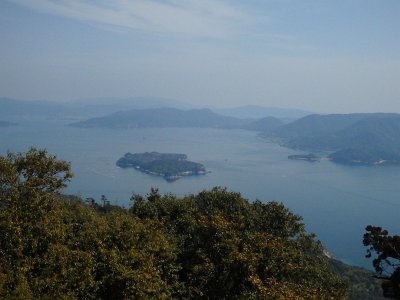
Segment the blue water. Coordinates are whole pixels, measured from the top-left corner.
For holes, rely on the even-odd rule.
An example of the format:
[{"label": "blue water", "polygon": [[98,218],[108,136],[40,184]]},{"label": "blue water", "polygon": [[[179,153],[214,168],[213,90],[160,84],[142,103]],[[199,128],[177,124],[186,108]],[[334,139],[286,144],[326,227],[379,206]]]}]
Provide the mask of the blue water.
[{"label": "blue water", "polygon": [[[369,224],[382,226],[393,233],[399,233],[400,225],[398,219],[400,208],[400,166],[357,167],[343,166],[326,161],[314,163],[288,160],[287,156],[299,152],[264,141],[253,132],[237,130],[199,129],[180,129],[176,128],[115,130],[109,129],[82,129],[65,126],[67,121],[25,118],[11,121],[19,122],[19,126],[4,128],[0,128],[0,154],[5,154],[8,149],[14,152],[26,151],[30,146],[47,149],[50,153],[70,162],[75,175],[65,192],[98,199],[103,193],[113,203],[129,208],[132,193],[147,194],[152,186],[159,188],[162,193],[173,193],[180,196],[216,186],[224,186],[231,190],[241,192],[243,196],[250,200],[259,199],[263,201],[275,200],[282,202],[295,213],[301,215],[308,231],[316,234],[326,248],[337,258],[349,263],[367,267],[371,267],[371,261],[364,258],[365,250],[361,244],[365,226]],[[189,159],[204,164],[211,173],[204,176],[188,177],[169,183],[162,178],[144,174],[133,169],[121,169],[115,166],[116,160],[128,151],[133,152],[155,151],[186,153]]]}]

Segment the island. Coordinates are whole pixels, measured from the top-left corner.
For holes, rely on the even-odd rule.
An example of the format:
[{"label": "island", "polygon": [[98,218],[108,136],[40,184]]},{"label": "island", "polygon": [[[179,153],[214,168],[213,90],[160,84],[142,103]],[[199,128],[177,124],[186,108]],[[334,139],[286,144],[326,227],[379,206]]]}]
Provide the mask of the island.
[{"label": "island", "polygon": [[132,168],[150,175],[161,176],[166,180],[170,182],[177,180],[183,176],[202,175],[208,173],[202,164],[190,161],[187,160],[187,155],[183,154],[169,153],[149,152],[141,153],[135,153],[133,154],[128,152],[116,162],[116,165],[122,168]]},{"label": "island", "polygon": [[319,157],[315,155],[312,153],[308,154],[305,154],[289,155],[288,158],[294,160],[301,160],[313,162],[320,161],[325,158],[321,157]]}]

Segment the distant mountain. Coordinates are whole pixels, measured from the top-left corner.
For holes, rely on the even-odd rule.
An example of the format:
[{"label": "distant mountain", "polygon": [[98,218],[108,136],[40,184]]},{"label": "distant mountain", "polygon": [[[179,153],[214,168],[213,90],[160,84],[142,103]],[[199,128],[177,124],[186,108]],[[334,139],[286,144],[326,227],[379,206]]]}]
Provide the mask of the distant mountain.
[{"label": "distant mountain", "polygon": [[338,114],[322,115],[312,114],[299,119],[279,128],[279,129],[275,131],[275,135],[292,141],[298,139],[300,143],[302,139],[325,136],[332,134],[349,126],[367,117],[369,114]]},{"label": "distant mountain", "polygon": [[82,111],[89,113],[93,116],[99,116],[113,113],[126,110],[139,109],[150,109],[166,107],[172,107],[180,109],[189,109],[193,108],[192,106],[182,102],[172,99],[156,97],[139,97],[119,98],[105,97],[103,98],[92,98],[82,99],[69,103],[73,107],[78,108]]},{"label": "distant mountain", "polygon": [[356,114],[334,115],[310,115],[286,125],[280,127],[266,135],[274,138],[278,138],[281,144],[292,148],[313,151],[335,151],[329,157],[334,161],[349,164],[369,164],[400,163],[400,114],[378,113],[373,114]]},{"label": "distant mountain", "polygon": [[79,127],[97,127],[120,128],[160,127],[203,127],[226,128],[242,128],[248,121],[230,117],[222,116],[215,113],[208,109],[181,110],[173,108],[156,108],[154,109],[137,109],[126,111],[117,112],[103,117],[92,118],[85,121],[73,123],[72,126]]},{"label": "distant mountain", "polygon": [[170,99],[151,97],[112,98],[98,98],[82,99],[77,101],[65,102],[33,101],[35,100],[23,100],[4,97],[0,97],[0,116],[45,116],[55,118],[71,117],[78,118],[85,118],[99,116],[124,110],[135,109],[142,109],[157,108],[169,106],[180,108],[190,108],[190,106],[184,103]]},{"label": "distant mountain", "polygon": [[252,121],[250,121],[246,126],[245,124],[244,129],[250,130],[259,131],[264,133],[271,132],[282,126],[284,124],[281,120],[274,117],[265,117],[260,119],[259,119]]},{"label": "distant mountain", "polygon": [[194,127],[213,128],[236,129],[244,129],[260,131],[270,131],[283,124],[276,118],[266,118],[261,120],[245,119],[241,119],[217,114],[208,109],[202,109],[182,110],[174,108],[156,108],[154,109],[136,109],[127,111],[123,111],[101,117],[93,118],[84,121],[72,123],[71,126],[88,128],[95,127],[120,128],[162,127]]},{"label": "distant mountain", "polygon": [[295,109],[282,108],[274,107],[268,107],[252,105],[246,105],[248,106],[243,106],[231,108],[218,108],[212,110],[223,115],[231,116],[239,118],[250,118],[257,119],[267,117],[274,117],[280,119],[294,120],[305,116],[311,114],[311,112]]},{"label": "distant mountain", "polygon": [[[200,121],[195,119],[204,120],[203,117],[211,122],[209,127],[240,128],[252,130],[265,131],[275,128],[283,124],[281,120],[271,116],[267,113],[260,113],[264,108],[253,106],[243,107],[249,117],[234,117],[220,114],[208,110],[207,115],[197,116],[195,112],[202,109],[194,109],[191,105],[172,99],[151,97],[110,98],[112,97],[82,99],[75,101],[61,103],[44,101],[22,100],[4,97],[0,97],[0,117],[4,118],[10,116],[18,117],[25,116],[38,116],[52,118],[84,120],[85,119],[102,116],[121,118],[128,118],[120,124],[123,127],[135,126],[123,111],[143,110],[139,113],[146,113],[145,110],[154,110],[153,113],[161,113],[165,119],[164,121],[158,119],[152,120],[152,112],[143,117],[134,115],[139,127],[163,127],[167,126],[190,127],[197,126],[203,127],[207,125],[199,125]],[[183,111],[192,111],[184,116],[172,111],[156,112],[156,110],[167,107],[173,108]],[[297,115],[291,113],[291,110],[270,108],[279,116],[279,111],[286,111],[285,117]],[[118,126],[120,125],[101,124],[106,127]],[[185,120],[187,116],[196,118],[192,120]],[[116,114],[116,116],[107,116],[111,114]],[[170,118],[175,118],[175,121],[171,121]],[[100,126],[99,124],[92,126]],[[124,122],[128,124],[121,124]]]}]

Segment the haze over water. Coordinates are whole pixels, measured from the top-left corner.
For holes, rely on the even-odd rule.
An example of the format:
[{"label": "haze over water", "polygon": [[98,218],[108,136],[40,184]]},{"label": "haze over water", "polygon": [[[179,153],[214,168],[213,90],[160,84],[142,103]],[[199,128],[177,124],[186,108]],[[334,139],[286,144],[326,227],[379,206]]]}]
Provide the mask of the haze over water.
[{"label": "haze over water", "polygon": [[242,1],[236,0],[187,0],[183,1],[137,0],[126,1],[110,0],[89,1],[85,0],[64,1],[56,0],[2,0],[0,7],[0,95],[14,98],[56,101],[69,101],[81,98],[87,98],[155,96],[175,99],[196,106],[237,106],[249,104],[295,108],[323,113],[374,112],[400,112],[400,2],[396,0],[277,1],[271,0]]},{"label": "haze over water", "polygon": [[[369,224],[381,226],[394,233],[399,232],[398,215],[400,210],[398,177],[400,179],[400,166],[358,167],[342,166],[327,161],[317,162],[291,161],[286,156],[300,152],[266,142],[253,132],[241,130],[224,130],[191,128],[135,129],[125,130],[72,128],[65,126],[65,121],[26,118],[20,121],[20,125],[6,128],[0,128],[0,151],[2,155],[8,150],[15,151],[26,151],[31,146],[48,149],[49,153],[57,155],[58,158],[70,161],[75,175],[65,192],[98,199],[102,194],[106,195],[112,203],[128,207],[130,203],[129,199],[133,192],[145,195],[153,187],[159,188],[161,193],[171,193],[181,196],[217,186],[222,186],[238,192],[251,201],[258,199],[265,201],[279,201],[296,213],[303,217],[308,231],[316,233],[327,249],[336,257],[349,263],[370,267],[372,262],[364,258],[365,251],[361,244],[365,226]],[[163,178],[151,176],[132,169],[120,169],[115,164],[116,160],[127,152],[144,152],[147,151],[186,153],[189,159],[203,164],[211,173],[204,176],[187,177],[171,183],[166,182]]]}]

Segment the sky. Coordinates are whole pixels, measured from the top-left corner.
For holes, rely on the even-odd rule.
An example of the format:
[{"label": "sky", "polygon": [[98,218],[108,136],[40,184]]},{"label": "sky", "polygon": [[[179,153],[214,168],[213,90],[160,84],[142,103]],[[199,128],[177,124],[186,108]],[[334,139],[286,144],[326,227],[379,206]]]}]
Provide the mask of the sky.
[{"label": "sky", "polygon": [[323,113],[376,112],[400,112],[400,1],[396,0],[240,0],[0,0],[0,96],[29,100],[68,101],[84,98],[99,98],[158,97],[174,99],[199,107],[232,107],[252,104],[256,105],[303,109]]}]

